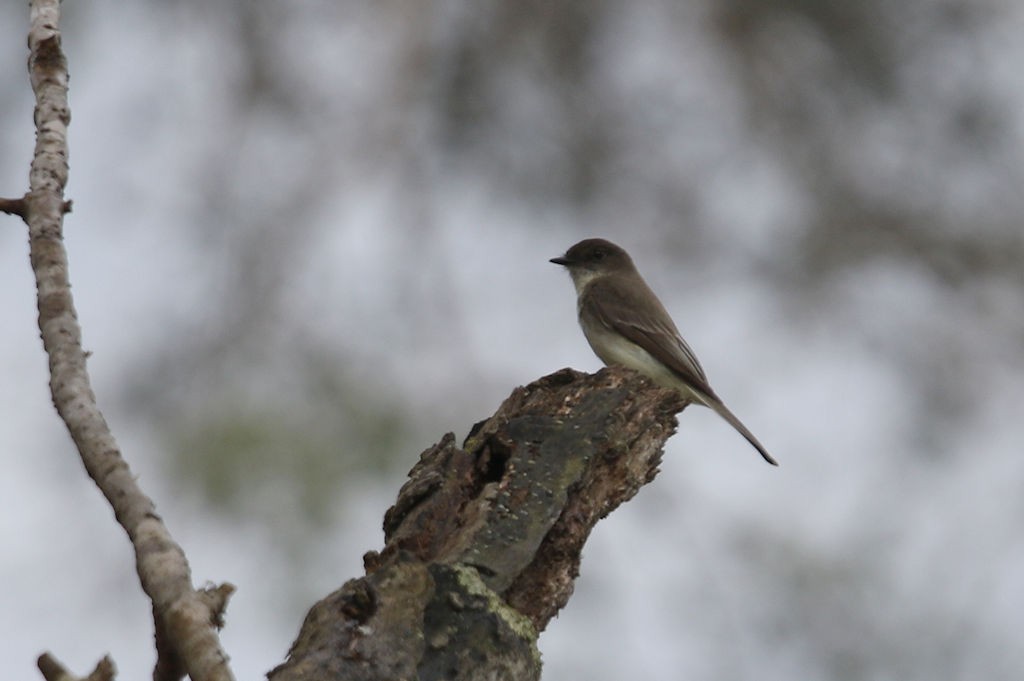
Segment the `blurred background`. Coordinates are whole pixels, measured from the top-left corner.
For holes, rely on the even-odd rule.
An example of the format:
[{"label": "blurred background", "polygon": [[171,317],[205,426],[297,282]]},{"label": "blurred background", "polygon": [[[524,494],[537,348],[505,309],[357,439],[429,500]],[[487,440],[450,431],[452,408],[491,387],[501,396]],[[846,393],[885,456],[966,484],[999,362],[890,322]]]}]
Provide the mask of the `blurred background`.
[{"label": "blurred background", "polygon": [[[382,545],[381,518],[420,452],[450,430],[460,438],[516,387],[565,366],[599,368],[575,322],[574,292],[566,274],[546,261],[583,237],[605,236],[627,247],[703,362],[713,385],[782,463],[774,470],[709,409],[686,409],[656,481],[595,529],[573,599],[541,639],[546,679],[1019,679],[1024,666],[1024,424],[1024,3],[1019,0],[761,0],[344,1],[194,0],[64,3],[63,38],[71,73],[70,272],[96,392],[127,458],[191,560],[195,580],[237,584],[222,639],[240,679],[255,679],[282,660],[310,604],[361,571],[361,555]],[[50,401],[23,224],[5,216],[0,231],[1,476],[0,677],[36,680],[35,656],[47,649],[81,674],[109,651],[126,680],[151,675],[152,626],[126,538],[82,468]],[[32,99],[25,70],[26,3],[2,3],[0,18],[0,196],[23,193],[33,144]]]}]

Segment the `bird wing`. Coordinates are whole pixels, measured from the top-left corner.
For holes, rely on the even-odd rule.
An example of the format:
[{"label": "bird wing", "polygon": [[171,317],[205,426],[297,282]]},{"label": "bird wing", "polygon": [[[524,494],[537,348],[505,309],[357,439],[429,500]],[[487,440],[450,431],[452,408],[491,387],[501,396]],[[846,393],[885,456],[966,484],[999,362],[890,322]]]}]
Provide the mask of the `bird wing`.
[{"label": "bird wing", "polygon": [[[590,284],[584,294],[588,299],[583,307],[591,311],[598,322],[641,347],[658,361],[675,373],[689,385],[711,397],[717,399],[698,360],[692,350],[682,338],[667,312],[642,279],[631,280],[628,287],[607,278],[599,278]],[[656,301],[658,314],[643,311],[645,306],[638,303],[645,288],[650,300]]]},{"label": "bird wing", "polygon": [[[628,287],[606,277],[594,280],[583,293],[587,299],[581,302],[580,309],[589,311],[597,322],[639,346],[675,374],[694,391],[701,401],[717,413],[749,441],[769,464],[779,465],[753,434],[726,406],[710,386],[703,369],[692,350],[682,338],[667,312],[641,278],[630,280]],[[639,301],[646,293],[656,306],[653,312]]]}]

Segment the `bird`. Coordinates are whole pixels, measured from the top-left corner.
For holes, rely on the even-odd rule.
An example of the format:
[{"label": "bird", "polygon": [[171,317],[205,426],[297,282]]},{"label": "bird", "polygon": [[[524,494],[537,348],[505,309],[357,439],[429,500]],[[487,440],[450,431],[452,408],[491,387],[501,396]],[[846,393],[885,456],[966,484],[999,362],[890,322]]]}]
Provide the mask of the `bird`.
[{"label": "bird", "polygon": [[549,260],[567,269],[576,288],[578,320],[589,345],[605,365],[621,365],[635,370],[662,386],[675,389],[691,402],[701,404],[713,410],[743,436],[769,464],[777,466],[777,461],[713,390],[697,357],[681,335],[668,312],[637,270],[632,259],[624,249],[605,239],[589,238],[575,244],[562,255]]}]

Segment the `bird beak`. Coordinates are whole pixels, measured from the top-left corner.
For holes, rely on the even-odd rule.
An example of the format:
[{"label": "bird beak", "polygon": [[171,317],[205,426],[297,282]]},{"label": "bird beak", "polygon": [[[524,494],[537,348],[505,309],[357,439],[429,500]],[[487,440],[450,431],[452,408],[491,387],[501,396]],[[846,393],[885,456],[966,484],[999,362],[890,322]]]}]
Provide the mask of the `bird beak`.
[{"label": "bird beak", "polygon": [[561,256],[550,259],[549,262],[560,265],[565,266],[569,266],[572,262],[571,260],[563,256]]}]

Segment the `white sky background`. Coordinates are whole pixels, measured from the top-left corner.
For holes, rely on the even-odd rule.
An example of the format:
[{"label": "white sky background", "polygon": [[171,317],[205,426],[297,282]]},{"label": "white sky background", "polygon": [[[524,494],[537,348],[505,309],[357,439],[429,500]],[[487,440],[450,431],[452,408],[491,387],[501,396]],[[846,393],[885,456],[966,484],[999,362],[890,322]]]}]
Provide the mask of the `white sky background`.
[{"label": "white sky background", "polygon": [[[341,343],[366,360],[363,372],[426,405],[453,394],[428,438],[453,429],[460,437],[517,386],[562,367],[599,368],[575,322],[572,286],[549,259],[583,236],[603,235],[627,246],[701,358],[717,390],[783,464],[774,470],[709,410],[688,409],[666,451],[662,475],[629,504],[599,524],[587,547],[575,596],[541,639],[546,679],[1015,678],[1024,667],[1024,549],[1020,407],[1024,392],[1019,352],[1005,336],[948,317],[944,296],[911,268],[880,263],[831,286],[828,309],[811,325],[767,284],[757,264],[781,260],[795,241],[801,207],[786,176],[754,150],[720,160],[730,134],[745,124],[731,93],[714,89],[720,66],[698,46],[677,86],[679,100],[696,99],[695,126],[717,124],[718,136],[638,143],[634,169],[643,183],[644,154],[679,155],[680,164],[721,160],[701,176],[699,218],[714,236],[713,259],[675,257],[643,216],[609,204],[589,214],[521,202],[487,183],[473,169],[413,155],[431,179],[425,204],[395,208],[409,178],[382,158],[329,178],[313,230],[281,223],[282,243],[298,238],[296,266],[284,288],[281,324],[301,323],[327,343]],[[117,397],[149,349],[218,319],[205,303],[221,272],[181,223],[201,218],[199,165],[218,135],[243,135],[235,192],[244,197],[286,188],[303,158],[285,132],[226,117],[217,96],[233,56],[218,50],[217,23],[180,35],[167,14],[101,3],[73,8],[77,34],[63,27],[72,76],[71,185],[74,212],[65,219],[72,280],[96,391],[129,462],[191,560],[195,582],[229,581],[238,586],[222,637],[239,679],[257,678],[282,660],[309,604],[361,571],[362,552],[381,547],[380,520],[403,479],[366,474],[338,491],[336,526],[314,547],[276,544],[270,528],[220,517],[163,473],[158,435],[139,425]],[[0,219],[0,342],[4,379],[0,384],[0,453],[3,457],[0,578],[7,588],[0,607],[0,678],[35,679],[34,657],[46,649],[81,674],[109,651],[125,679],[149,677],[153,661],[150,613],[137,582],[128,543],[82,468],[49,401],[24,228],[14,218]],[[969,390],[976,407],[955,429],[921,422],[912,375],[896,370],[878,339],[922,332],[963,340],[986,358]],[[373,71],[391,68],[388,35],[365,9],[349,28],[293,37],[350,93],[376,94]],[[26,78],[5,80],[0,123],[0,195],[23,192],[32,143],[30,92]],[[639,11],[627,25],[621,78],[637,86],[660,75],[655,23]],[[25,19],[0,9],[0,56],[5,71],[23,68]],[[443,332],[406,328],[434,285],[445,291]],[[437,248],[410,252],[395,219],[428,219]],[[995,286],[984,304],[1017,311],[1020,293]],[[396,274],[421,269],[424,292],[409,299]],[[510,125],[528,125],[539,102],[524,95]],[[912,162],[896,158],[888,172],[914,175]],[[244,217],[225,216],[224,231],[247,229]],[[352,127],[375,109],[354,101]],[[360,149],[344,134],[337,154]],[[995,58],[990,79],[1007,78]],[[962,211],[978,200],[968,185]],[[285,488],[280,522],[291,516]],[[249,137],[231,126],[256,126]]]}]

